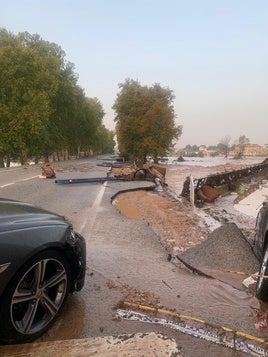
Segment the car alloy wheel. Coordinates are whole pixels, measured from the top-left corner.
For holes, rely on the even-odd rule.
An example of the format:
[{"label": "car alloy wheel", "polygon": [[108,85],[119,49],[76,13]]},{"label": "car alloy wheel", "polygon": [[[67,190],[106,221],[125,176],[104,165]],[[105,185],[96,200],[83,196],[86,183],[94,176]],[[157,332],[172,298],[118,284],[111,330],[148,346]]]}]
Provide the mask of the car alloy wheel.
[{"label": "car alloy wheel", "polygon": [[57,316],[68,294],[69,288],[70,272],[68,263],[64,257],[57,252],[52,251],[48,251],[43,253],[31,261],[12,285],[5,301],[3,310],[10,312],[7,318],[7,326],[6,335],[11,332],[15,342],[25,342],[30,341],[39,336],[48,328]]}]

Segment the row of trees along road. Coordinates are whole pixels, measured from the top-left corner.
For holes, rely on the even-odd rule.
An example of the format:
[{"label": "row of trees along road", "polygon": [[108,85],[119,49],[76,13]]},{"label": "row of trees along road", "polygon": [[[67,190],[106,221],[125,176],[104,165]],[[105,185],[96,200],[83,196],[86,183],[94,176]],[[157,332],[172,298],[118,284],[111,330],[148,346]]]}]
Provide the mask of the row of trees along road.
[{"label": "row of trees along road", "polygon": [[137,81],[126,79],[124,83],[119,85],[120,90],[115,101],[113,108],[116,114],[115,123],[116,121],[116,131],[119,149],[122,155],[128,159],[136,161],[138,164],[146,161],[146,156],[151,155],[156,163],[158,157],[166,155],[172,146],[173,140],[178,139],[182,132],[182,126],[175,126],[175,114],[173,105],[174,97],[173,91],[167,88],[162,88],[159,84],[155,84],[151,87],[143,86]]},{"label": "row of trees along road", "polygon": [[74,66],[65,60],[65,53],[58,45],[42,40],[39,35],[31,35],[26,32],[15,35],[0,27],[0,166],[4,166],[4,159],[8,167],[11,160],[19,160],[23,164],[28,158],[34,158],[37,162],[40,157],[47,159],[53,154],[58,160],[64,154],[66,159],[70,154],[79,156],[80,152],[91,153],[100,153],[111,152],[114,146],[113,133],[104,127],[102,120],[105,114],[99,100],[95,98],[87,98],[83,90],[77,83],[78,78],[74,71]]}]

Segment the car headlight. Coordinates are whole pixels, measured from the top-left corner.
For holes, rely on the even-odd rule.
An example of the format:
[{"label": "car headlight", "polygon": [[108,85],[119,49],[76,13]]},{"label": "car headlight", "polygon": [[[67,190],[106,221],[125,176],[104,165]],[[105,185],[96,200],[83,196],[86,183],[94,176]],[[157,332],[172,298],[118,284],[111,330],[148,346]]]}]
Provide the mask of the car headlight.
[{"label": "car headlight", "polygon": [[77,241],[77,237],[74,231],[72,230],[70,233],[70,238],[73,243],[75,243]]},{"label": "car headlight", "polygon": [[74,246],[76,243],[78,239],[78,238],[72,228],[71,226],[70,229],[68,233],[67,240],[70,245]]}]

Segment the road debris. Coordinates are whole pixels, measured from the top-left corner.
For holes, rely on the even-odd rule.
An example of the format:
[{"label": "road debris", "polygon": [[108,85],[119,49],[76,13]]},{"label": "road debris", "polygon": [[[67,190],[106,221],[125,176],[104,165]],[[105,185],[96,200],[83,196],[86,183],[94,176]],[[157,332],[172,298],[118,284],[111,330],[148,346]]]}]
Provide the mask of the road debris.
[{"label": "road debris", "polygon": [[172,288],[166,281],[162,280],[162,283],[168,287],[168,288],[172,290]]},{"label": "road debris", "polygon": [[[172,311],[161,309],[157,309],[149,306],[145,306],[124,302],[123,305],[124,309],[117,309],[116,314],[118,318],[134,321],[139,321],[154,324],[158,324],[175,330],[194,337],[203,339],[210,342],[222,345],[229,348],[249,354],[253,356],[265,356],[268,348],[268,343],[266,339],[257,337],[240,331],[236,331],[228,327],[212,325],[201,319],[185,315]],[[146,311],[150,314],[147,315],[136,310]]]},{"label": "road debris", "polygon": [[124,182],[133,181],[148,181],[155,182],[158,191],[162,191],[162,185],[165,184],[165,177],[166,169],[158,165],[146,165],[141,169],[135,170],[127,166],[118,168],[113,168],[108,172],[106,177],[81,178],[59,179],[54,182],[60,184],[68,184],[91,183],[97,183],[95,182],[103,183],[107,181],[111,182],[112,181],[126,181]]},{"label": "road debris", "polygon": [[42,171],[42,176],[46,178],[56,178],[56,175],[54,170],[50,164],[48,163],[46,164],[41,167]]},{"label": "road debris", "polygon": [[[206,202],[212,202],[214,202],[210,200],[206,201],[204,196],[206,196],[203,191],[205,187],[217,188],[220,196],[222,191],[226,190],[231,191],[241,190],[241,181],[244,179],[259,175],[265,175],[268,171],[268,159],[266,159],[261,163],[257,164],[244,168],[227,172],[218,173],[199,178],[194,178],[195,195],[195,199],[197,202],[198,198]],[[182,197],[190,198],[190,178],[186,176],[181,194]],[[243,194],[245,191],[243,188]]]},{"label": "road debris", "polygon": [[91,183],[95,183],[100,182],[98,183],[103,183],[107,181],[120,181],[125,180],[123,178],[105,177],[96,177],[94,178],[81,178],[63,179],[55,180],[55,183],[60,184],[72,184]]}]

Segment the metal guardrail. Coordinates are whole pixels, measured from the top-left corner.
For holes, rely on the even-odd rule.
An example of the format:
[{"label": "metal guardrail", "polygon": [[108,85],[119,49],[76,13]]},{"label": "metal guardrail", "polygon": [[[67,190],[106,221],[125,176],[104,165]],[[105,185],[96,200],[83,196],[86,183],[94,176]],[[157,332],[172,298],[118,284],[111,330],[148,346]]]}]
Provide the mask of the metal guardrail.
[{"label": "metal guardrail", "polygon": [[[212,187],[218,187],[216,186],[226,185],[230,191],[235,191],[239,181],[247,177],[262,174],[268,171],[268,158],[261,163],[241,169],[227,172],[219,173],[200,178],[194,179],[194,187],[195,193],[205,185],[208,185]],[[182,191],[180,196],[190,199],[190,177],[187,177],[184,182]]]}]

